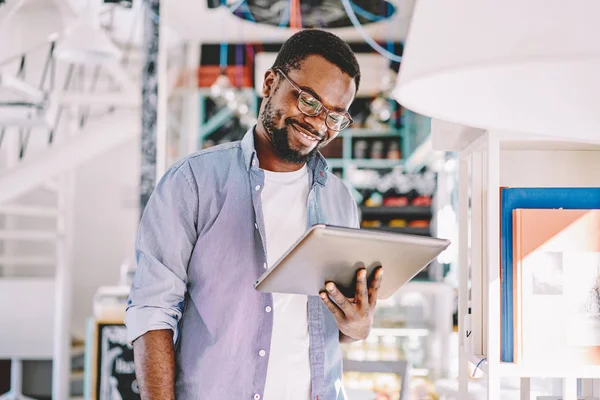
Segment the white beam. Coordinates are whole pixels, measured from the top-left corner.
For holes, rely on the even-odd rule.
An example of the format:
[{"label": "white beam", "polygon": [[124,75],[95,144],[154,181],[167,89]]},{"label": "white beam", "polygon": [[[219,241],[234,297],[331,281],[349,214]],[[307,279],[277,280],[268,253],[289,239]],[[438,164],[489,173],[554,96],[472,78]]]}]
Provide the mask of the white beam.
[{"label": "white beam", "polygon": [[39,89],[29,84],[22,80],[12,76],[4,73],[0,73],[0,86],[24,98],[28,101],[37,103],[41,103],[44,99],[44,93]]},{"label": "white beam", "polygon": [[141,107],[141,94],[133,94],[129,92],[103,93],[80,93],[58,92],[51,95],[51,101],[56,104],[69,105],[96,105],[115,106],[131,108]]},{"label": "white beam", "polygon": [[100,155],[114,147],[138,136],[141,131],[141,118],[138,111],[116,112],[97,121],[90,120],[82,132],[76,136],[62,143],[57,143],[35,159],[27,160],[12,169],[0,175],[0,204],[5,203],[33,189],[54,177]]},{"label": "white beam", "polygon": [[55,193],[58,191],[58,184],[52,179],[48,181],[43,183],[40,187],[48,191]]},{"label": "white beam", "polygon": [[0,206],[0,214],[11,215],[16,216],[39,217],[56,217],[57,213],[57,209],[52,207],[35,206],[13,205]]},{"label": "white beam", "polygon": [[0,256],[0,265],[21,266],[25,265],[28,266],[37,266],[50,267],[54,265],[56,261],[54,257],[35,256]]},{"label": "white beam", "polygon": [[28,241],[51,241],[56,240],[57,236],[56,232],[50,231],[28,231],[6,230],[0,230],[0,240]]},{"label": "white beam", "polygon": [[[30,128],[49,128],[52,126],[49,120],[48,114],[45,112],[39,115],[35,115],[29,116],[33,113],[28,107],[5,107],[0,110],[0,126],[8,127],[23,128],[25,129]],[[7,134],[10,134],[11,129],[7,129]]]}]

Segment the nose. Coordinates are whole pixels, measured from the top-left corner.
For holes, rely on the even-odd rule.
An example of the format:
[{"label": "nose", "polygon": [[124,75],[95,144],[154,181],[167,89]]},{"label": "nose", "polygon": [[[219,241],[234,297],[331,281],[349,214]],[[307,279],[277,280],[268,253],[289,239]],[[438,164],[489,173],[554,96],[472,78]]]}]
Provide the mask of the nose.
[{"label": "nose", "polygon": [[328,128],[325,121],[326,116],[324,112],[320,114],[315,116],[309,116],[305,115],[304,119],[306,123],[310,125],[314,131],[318,132],[320,136],[326,139],[327,135]]}]

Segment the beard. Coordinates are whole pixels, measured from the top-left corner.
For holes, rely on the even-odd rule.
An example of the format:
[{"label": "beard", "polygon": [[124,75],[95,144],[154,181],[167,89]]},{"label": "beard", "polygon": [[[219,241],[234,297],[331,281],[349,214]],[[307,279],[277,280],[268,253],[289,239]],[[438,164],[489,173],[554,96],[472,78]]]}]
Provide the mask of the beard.
[{"label": "beard", "polygon": [[278,116],[278,112],[273,109],[269,98],[266,103],[265,108],[262,114],[261,119],[262,124],[270,138],[272,146],[279,157],[284,161],[296,164],[304,164],[318,152],[324,145],[323,140],[319,143],[308,153],[304,154],[290,145],[289,133],[289,129],[292,129],[292,125],[293,121],[286,119],[282,128],[276,128],[274,122]]}]

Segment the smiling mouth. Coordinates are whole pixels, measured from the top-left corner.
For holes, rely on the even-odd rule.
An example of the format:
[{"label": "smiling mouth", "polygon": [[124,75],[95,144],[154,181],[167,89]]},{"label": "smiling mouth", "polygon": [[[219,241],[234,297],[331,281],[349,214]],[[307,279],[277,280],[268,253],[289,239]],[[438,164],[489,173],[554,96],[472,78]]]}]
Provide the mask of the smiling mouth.
[{"label": "smiling mouth", "polygon": [[317,136],[311,133],[299,126],[295,124],[293,124],[294,129],[301,135],[307,139],[315,142],[319,142],[323,139],[319,136]]}]

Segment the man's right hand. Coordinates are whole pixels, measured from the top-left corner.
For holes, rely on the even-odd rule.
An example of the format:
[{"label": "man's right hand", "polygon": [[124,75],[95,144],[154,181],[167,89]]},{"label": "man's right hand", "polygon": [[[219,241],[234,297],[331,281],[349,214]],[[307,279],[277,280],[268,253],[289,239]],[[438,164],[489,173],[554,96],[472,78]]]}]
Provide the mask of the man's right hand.
[{"label": "man's right hand", "polygon": [[133,342],[135,369],[137,382],[142,400],[175,400],[175,361],[172,329],[150,331],[139,337]]}]

